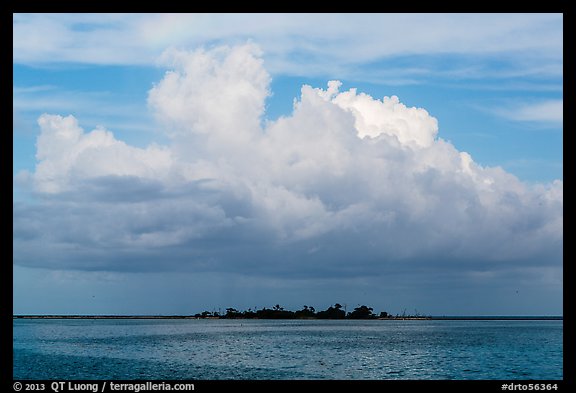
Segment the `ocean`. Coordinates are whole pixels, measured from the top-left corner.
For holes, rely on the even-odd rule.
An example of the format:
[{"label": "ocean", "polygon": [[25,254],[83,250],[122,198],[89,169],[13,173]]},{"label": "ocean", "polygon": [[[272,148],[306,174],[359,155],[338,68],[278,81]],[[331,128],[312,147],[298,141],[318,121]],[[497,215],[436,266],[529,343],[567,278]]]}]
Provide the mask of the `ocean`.
[{"label": "ocean", "polygon": [[13,324],[13,379],[118,380],[146,379],[159,380],[401,380],[561,380],[563,376],[563,320],[224,320],[164,319],[137,320],[123,319],[53,319],[14,319]]}]

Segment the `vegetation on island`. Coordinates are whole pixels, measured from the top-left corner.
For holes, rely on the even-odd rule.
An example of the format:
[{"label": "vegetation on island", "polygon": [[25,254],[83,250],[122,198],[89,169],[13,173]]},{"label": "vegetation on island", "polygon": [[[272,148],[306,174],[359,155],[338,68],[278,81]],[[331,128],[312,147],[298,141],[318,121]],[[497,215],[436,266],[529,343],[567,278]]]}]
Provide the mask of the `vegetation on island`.
[{"label": "vegetation on island", "polygon": [[286,310],[278,304],[271,308],[265,308],[260,309],[240,311],[234,308],[227,308],[224,314],[218,311],[206,311],[193,315],[197,318],[239,319],[408,319],[421,319],[428,318],[418,315],[406,315],[405,311],[402,315],[393,316],[384,310],[378,314],[374,313],[373,308],[365,305],[358,306],[348,313],[341,304],[337,303],[325,310],[317,312],[315,308],[311,306],[304,305],[301,310],[294,311]]}]

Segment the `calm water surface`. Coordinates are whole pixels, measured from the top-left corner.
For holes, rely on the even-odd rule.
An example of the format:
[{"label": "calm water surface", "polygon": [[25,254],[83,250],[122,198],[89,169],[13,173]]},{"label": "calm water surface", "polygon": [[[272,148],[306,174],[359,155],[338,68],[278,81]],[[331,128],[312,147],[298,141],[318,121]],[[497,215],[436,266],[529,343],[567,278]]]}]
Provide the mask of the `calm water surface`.
[{"label": "calm water surface", "polygon": [[13,320],[14,379],[300,379],[562,379],[562,321],[371,321],[187,320]]}]

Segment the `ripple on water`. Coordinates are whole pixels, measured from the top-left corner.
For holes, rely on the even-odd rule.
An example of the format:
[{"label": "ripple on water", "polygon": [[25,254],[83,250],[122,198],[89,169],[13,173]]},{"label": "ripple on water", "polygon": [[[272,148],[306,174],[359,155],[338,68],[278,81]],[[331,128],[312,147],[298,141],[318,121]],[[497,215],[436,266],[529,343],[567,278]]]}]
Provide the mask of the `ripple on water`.
[{"label": "ripple on water", "polygon": [[41,320],[14,320],[14,378],[19,379],[409,379],[562,379],[562,321],[353,321],[263,321],[183,320],[146,321],[138,320]]}]

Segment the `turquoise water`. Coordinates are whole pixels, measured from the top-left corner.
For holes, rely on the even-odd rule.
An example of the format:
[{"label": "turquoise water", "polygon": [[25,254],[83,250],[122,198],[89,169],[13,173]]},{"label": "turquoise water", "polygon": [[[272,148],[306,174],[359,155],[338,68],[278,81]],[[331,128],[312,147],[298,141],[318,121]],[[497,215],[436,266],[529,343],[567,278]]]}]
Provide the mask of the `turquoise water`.
[{"label": "turquoise water", "polygon": [[562,379],[562,321],[405,321],[233,320],[13,320],[14,379],[196,379],[205,380],[228,379],[442,379]]}]

